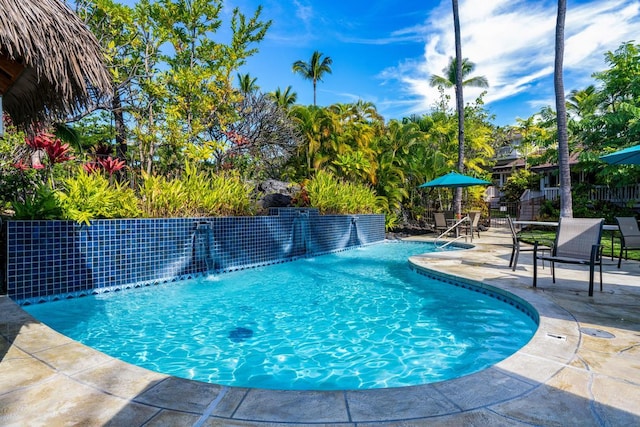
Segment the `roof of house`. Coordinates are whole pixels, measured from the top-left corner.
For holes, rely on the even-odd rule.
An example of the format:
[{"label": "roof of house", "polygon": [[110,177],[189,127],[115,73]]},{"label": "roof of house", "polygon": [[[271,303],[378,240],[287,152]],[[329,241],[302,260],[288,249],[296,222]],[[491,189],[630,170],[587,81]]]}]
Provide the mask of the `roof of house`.
[{"label": "roof of house", "polygon": [[[548,162],[536,166],[532,166],[530,169],[535,172],[541,172],[556,169],[558,168],[558,163],[552,163]],[[574,165],[579,163],[578,159],[580,154],[579,152],[575,152],[570,154],[569,159],[569,165]]]},{"label": "roof of house", "polygon": [[80,19],[61,0],[0,0],[0,92],[4,109],[11,117],[13,123],[21,127],[27,127],[51,120],[60,119],[79,112],[98,99],[110,96],[112,88],[110,75],[103,62],[103,56],[96,38]]}]

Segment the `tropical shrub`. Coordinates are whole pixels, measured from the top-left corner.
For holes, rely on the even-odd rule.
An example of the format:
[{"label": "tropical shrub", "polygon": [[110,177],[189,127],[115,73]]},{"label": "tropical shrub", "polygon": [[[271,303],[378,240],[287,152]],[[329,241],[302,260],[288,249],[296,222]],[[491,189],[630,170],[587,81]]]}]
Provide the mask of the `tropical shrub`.
[{"label": "tropical shrub", "polygon": [[399,216],[393,213],[387,213],[385,216],[385,230],[388,231],[392,230],[397,227],[401,224],[401,221]]},{"label": "tropical shrub", "polygon": [[305,187],[308,194],[311,206],[317,208],[321,214],[343,214],[366,213],[377,213],[381,211],[380,207],[380,201],[373,190],[367,186],[344,181],[338,179],[332,174],[328,172],[319,171],[313,178],[309,180]]},{"label": "tropical shrub", "polygon": [[213,173],[198,172],[194,167],[186,167],[184,182],[189,201],[196,204],[197,214],[201,216],[241,216],[255,214],[255,204],[252,197],[253,187],[244,181],[238,172],[228,171]]},{"label": "tropical shrub", "polygon": [[143,214],[149,217],[170,217],[252,215],[255,211],[255,204],[252,197],[253,187],[243,181],[238,173],[228,171],[217,173],[199,171],[188,163],[185,168],[185,172],[181,177],[170,180],[163,177],[155,177],[143,173],[144,182],[140,190]]},{"label": "tropical shrub", "polygon": [[89,225],[92,219],[130,218],[139,217],[141,213],[135,193],[125,184],[110,185],[109,180],[100,174],[90,174],[81,169],[74,177],[63,180],[63,189],[57,191],[56,195],[59,205],[62,210],[62,218],[72,220]]},{"label": "tropical shrub", "polygon": [[14,200],[11,204],[14,213],[13,218],[21,220],[32,220],[39,219],[44,220],[61,218],[63,213],[55,194],[47,185],[42,184],[37,187],[34,193],[25,194],[22,200]]},{"label": "tropical shrub", "polygon": [[153,176],[143,172],[143,183],[140,189],[142,216],[153,218],[191,216],[195,216],[195,207],[188,203],[188,195],[182,182],[179,179],[169,180],[162,176]]},{"label": "tropical shrub", "polygon": [[518,201],[523,193],[527,189],[531,189],[535,190],[539,185],[539,177],[535,174],[525,169],[515,171],[510,175],[502,189],[506,201],[514,202]]}]

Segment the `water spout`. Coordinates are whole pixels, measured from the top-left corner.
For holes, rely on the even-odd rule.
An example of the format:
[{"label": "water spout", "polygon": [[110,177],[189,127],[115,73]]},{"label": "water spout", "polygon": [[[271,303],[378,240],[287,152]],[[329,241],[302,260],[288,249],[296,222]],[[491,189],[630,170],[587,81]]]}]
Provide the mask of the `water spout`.
[{"label": "water spout", "polygon": [[351,218],[349,234],[349,246],[357,246],[361,245],[361,241],[358,226],[358,219],[360,219],[356,216],[352,216]]},{"label": "water spout", "polygon": [[205,221],[197,222],[193,237],[193,260],[197,263],[195,264],[204,262],[206,272],[213,272],[216,268],[216,250],[212,226],[210,222]]},{"label": "water spout", "polygon": [[289,239],[284,248],[284,256],[287,257],[301,256],[310,253],[309,230],[309,211],[298,211],[296,216],[293,221],[290,236],[289,234]]}]

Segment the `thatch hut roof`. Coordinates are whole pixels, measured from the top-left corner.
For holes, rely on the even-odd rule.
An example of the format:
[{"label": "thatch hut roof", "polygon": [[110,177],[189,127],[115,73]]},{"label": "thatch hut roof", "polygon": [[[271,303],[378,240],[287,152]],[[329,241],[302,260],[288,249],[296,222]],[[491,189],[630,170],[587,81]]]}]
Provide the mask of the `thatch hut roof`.
[{"label": "thatch hut roof", "polygon": [[0,0],[0,92],[4,109],[11,117],[15,124],[24,127],[43,121],[60,120],[84,110],[93,101],[111,94],[110,74],[104,65],[100,47],[95,37],[79,18],[61,0]]}]

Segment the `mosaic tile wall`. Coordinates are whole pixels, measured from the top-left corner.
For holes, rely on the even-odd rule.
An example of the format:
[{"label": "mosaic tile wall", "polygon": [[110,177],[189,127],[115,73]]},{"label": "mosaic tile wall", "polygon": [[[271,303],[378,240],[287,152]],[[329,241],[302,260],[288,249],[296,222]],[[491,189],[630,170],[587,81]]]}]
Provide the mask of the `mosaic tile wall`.
[{"label": "mosaic tile wall", "polygon": [[319,215],[316,209],[271,209],[270,216],[210,218],[95,220],[91,226],[82,226],[70,221],[7,221],[6,228],[5,292],[13,299],[21,303],[34,303],[54,299],[84,295],[187,278],[208,273],[217,273],[255,266],[287,261],[301,257],[341,250],[384,240],[384,215]]}]

